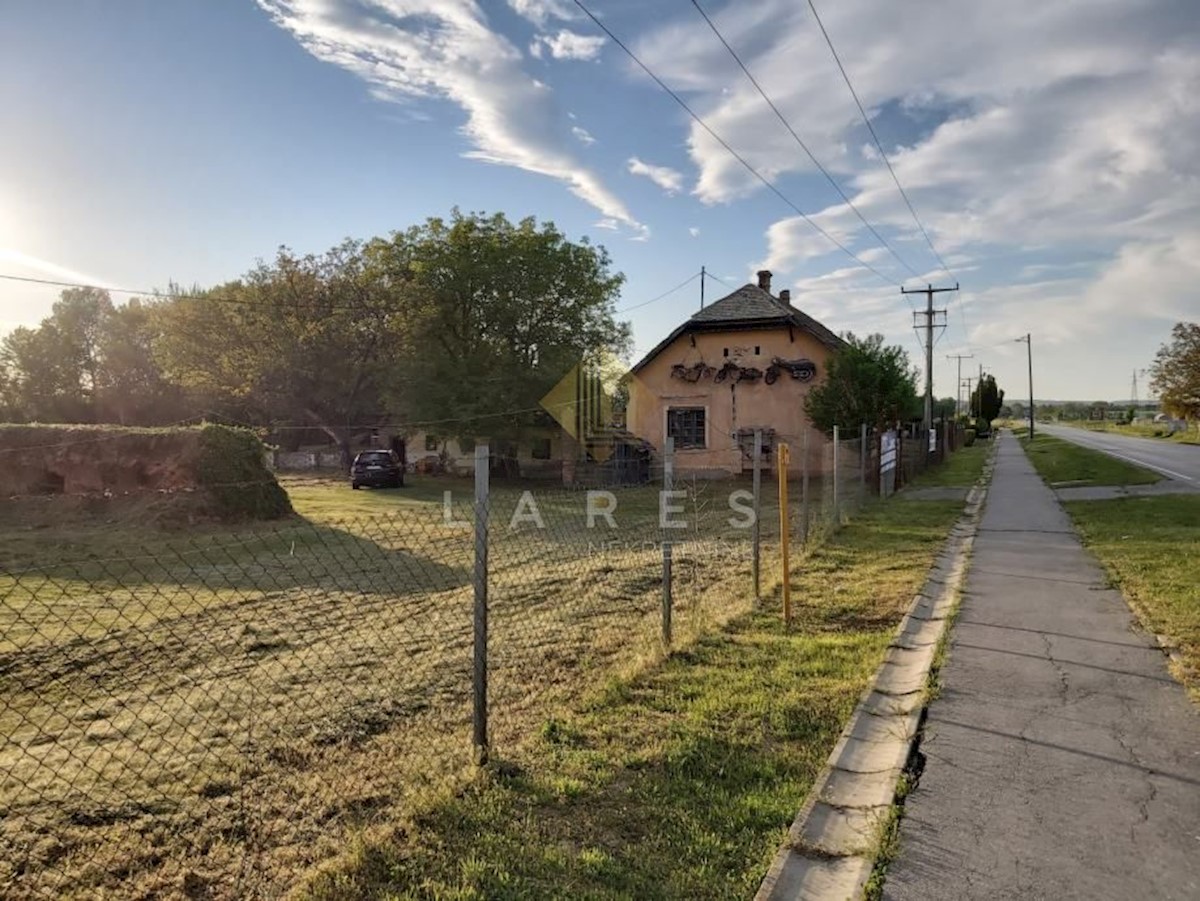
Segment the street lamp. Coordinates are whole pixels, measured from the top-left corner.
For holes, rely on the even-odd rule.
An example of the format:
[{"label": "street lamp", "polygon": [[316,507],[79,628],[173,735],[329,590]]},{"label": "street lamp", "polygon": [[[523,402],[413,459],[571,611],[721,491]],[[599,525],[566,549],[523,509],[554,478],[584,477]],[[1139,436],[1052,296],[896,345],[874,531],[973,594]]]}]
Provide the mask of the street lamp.
[{"label": "street lamp", "polygon": [[1032,355],[1031,334],[1027,333],[1024,337],[1013,339],[1017,342],[1027,344],[1028,369],[1029,377],[1029,437],[1031,441],[1034,436],[1034,407],[1032,373]]}]

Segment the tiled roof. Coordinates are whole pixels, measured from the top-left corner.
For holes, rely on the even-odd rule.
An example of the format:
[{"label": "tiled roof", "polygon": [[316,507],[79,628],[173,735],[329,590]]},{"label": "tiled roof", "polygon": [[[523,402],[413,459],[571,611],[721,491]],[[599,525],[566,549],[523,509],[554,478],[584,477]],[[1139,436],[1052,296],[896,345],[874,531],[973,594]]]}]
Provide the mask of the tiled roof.
[{"label": "tiled roof", "polygon": [[746,284],[725,297],[702,309],[690,318],[695,322],[711,322],[744,320],[748,319],[755,320],[774,318],[785,318],[791,311],[787,306],[766,291],[753,284]]},{"label": "tiled roof", "polygon": [[776,298],[767,291],[753,284],[746,284],[701,310],[674,330],[633,367],[633,371],[638,371],[680,335],[690,332],[778,325],[790,325],[807,331],[828,347],[837,349],[844,345],[842,339],[820,323],[797,308]]}]

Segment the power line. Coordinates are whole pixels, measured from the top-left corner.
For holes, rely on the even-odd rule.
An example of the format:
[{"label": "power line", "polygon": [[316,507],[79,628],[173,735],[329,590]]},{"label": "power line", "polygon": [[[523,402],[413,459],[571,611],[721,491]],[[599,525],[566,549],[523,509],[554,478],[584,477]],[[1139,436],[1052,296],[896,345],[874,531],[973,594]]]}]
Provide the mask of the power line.
[{"label": "power line", "polygon": [[[186,300],[196,300],[245,305],[262,305],[253,300],[211,293],[204,294],[164,292],[114,287],[76,282],[60,281],[0,273],[0,279],[64,288],[101,290],[110,293],[131,295],[155,299]],[[617,315],[655,303],[682,289],[700,277],[698,271],[676,286],[649,300],[613,311]],[[335,309],[362,310],[360,306],[323,305],[321,309]]]},{"label": "power line", "polygon": [[701,277],[701,273],[697,272],[679,284],[655,297],[643,302],[619,309],[614,311],[614,315],[619,315],[657,302],[675,293]]},{"label": "power line", "polygon": [[930,238],[906,192],[900,182],[853,86],[831,39],[823,24],[812,0],[807,0],[808,4],[846,84],[884,162],[920,231],[934,256],[945,272],[952,276],[953,274],[937,250]]},{"label": "power line", "polygon": [[699,125],[748,171],[793,210],[814,229],[857,263],[891,285],[899,287],[901,283],[881,272],[858,256],[811,218],[791,200],[772,182],[764,176],[715,131],[674,91],[664,82],[580,0],[574,0],[575,4],[666,93]]},{"label": "power line", "polygon": [[779,120],[815,166],[868,230],[891,255],[914,277],[920,277],[920,273],[898,254],[877,230],[863,215],[828,171],[817,159],[761,85],[697,0],[692,0],[693,5]]}]

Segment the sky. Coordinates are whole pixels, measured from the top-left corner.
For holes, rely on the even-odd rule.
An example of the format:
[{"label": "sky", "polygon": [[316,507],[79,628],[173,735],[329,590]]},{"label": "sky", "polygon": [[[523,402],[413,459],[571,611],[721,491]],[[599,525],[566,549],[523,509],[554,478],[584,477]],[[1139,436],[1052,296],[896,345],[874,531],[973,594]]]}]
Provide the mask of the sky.
[{"label": "sky", "polygon": [[[900,287],[960,284],[960,292],[935,295],[948,314],[934,351],[935,392],[955,395],[959,353],[965,377],[983,366],[1013,398],[1028,396],[1026,347],[1013,339],[1031,333],[1037,398],[1124,399],[1176,321],[1200,319],[1200,17],[1194,0],[1011,0],[1002,2],[813,0],[887,159],[880,154],[807,2],[697,0],[782,116],[782,122],[690,0],[585,0],[585,6],[757,173],[746,168],[569,0],[274,0],[210,2],[8,0],[0,14],[0,273],[139,289],[220,282],[235,277],[282,246],[318,253],[345,238],[383,235],[459,208],[553,221],[572,238],[603,244],[627,280],[618,309],[629,307],[639,356],[700,307],[700,280],[647,304],[706,267],[709,302],[768,267],[796,305],[836,331],[879,332],[921,358],[911,310],[925,298],[900,294]],[[45,317],[59,289],[0,280],[0,333]]]}]

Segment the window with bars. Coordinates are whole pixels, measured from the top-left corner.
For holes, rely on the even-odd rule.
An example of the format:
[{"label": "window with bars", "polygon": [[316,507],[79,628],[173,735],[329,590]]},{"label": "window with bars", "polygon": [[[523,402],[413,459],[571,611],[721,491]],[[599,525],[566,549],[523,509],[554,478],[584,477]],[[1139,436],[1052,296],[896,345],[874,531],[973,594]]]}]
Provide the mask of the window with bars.
[{"label": "window with bars", "polygon": [[706,448],[705,423],[705,409],[701,407],[687,407],[685,408],[669,408],[667,415],[667,436],[674,439],[674,445],[676,449],[694,448]]}]

